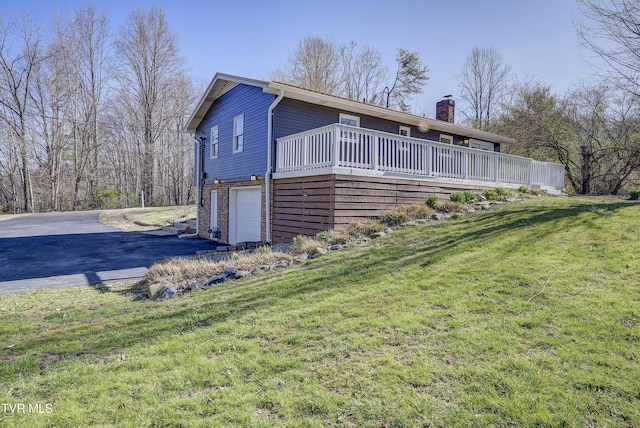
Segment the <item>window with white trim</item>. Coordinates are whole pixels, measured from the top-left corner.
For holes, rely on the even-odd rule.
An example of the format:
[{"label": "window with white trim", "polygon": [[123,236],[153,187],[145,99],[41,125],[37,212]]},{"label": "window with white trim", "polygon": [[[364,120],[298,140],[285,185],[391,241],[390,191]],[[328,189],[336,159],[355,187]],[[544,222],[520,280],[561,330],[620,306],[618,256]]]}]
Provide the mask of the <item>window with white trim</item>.
[{"label": "window with white trim", "polygon": [[339,122],[340,124],[358,127],[360,126],[360,117],[347,114],[343,113],[339,113]]},{"label": "window with white trim", "polygon": [[453,144],[453,137],[449,135],[441,134],[440,135],[440,142],[442,143],[449,144]]},{"label": "window with white trim", "polygon": [[218,157],[219,144],[219,129],[217,125],[210,129],[210,159],[213,159]]},{"label": "window with white trim", "polygon": [[244,115],[241,115],[234,118],[233,127],[233,153],[243,152],[244,148]]}]

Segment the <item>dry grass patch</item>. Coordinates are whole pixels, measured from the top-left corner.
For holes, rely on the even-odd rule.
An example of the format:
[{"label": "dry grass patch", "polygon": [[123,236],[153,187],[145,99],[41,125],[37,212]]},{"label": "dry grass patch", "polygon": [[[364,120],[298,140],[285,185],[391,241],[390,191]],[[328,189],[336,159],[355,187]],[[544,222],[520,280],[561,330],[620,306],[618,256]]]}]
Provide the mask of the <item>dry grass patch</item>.
[{"label": "dry grass patch", "polygon": [[435,212],[431,208],[423,204],[407,204],[405,205],[400,205],[392,209],[385,212],[380,218],[380,222],[392,227],[414,220],[424,218],[428,218]]},{"label": "dry grass patch", "polygon": [[191,219],[196,217],[196,207],[191,205],[184,206],[157,207],[141,208],[131,208],[103,211],[100,216],[100,221],[104,224],[128,232],[141,232],[160,229],[166,226],[171,226],[175,221],[182,220]]},{"label": "dry grass patch", "polygon": [[220,274],[233,267],[239,270],[250,271],[260,266],[271,265],[283,262],[288,262],[292,260],[292,256],[288,253],[264,251],[258,251],[250,254],[243,254],[233,253],[231,259],[218,261],[205,257],[190,259],[175,258],[161,263],[157,263],[152,266],[147,273],[145,278],[148,284],[178,284],[185,281],[213,276]]}]

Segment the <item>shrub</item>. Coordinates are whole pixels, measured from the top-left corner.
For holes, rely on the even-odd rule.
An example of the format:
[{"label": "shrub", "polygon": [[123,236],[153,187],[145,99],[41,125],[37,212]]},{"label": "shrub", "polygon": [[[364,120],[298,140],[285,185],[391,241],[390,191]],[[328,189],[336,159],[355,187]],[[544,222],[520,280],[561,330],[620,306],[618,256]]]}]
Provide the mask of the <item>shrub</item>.
[{"label": "shrub", "polygon": [[439,201],[439,199],[437,196],[433,195],[432,195],[428,197],[425,202],[426,206],[427,206],[432,209],[436,209],[435,208]]},{"label": "shrub", "polygon": [[460,203],[462,204],[472,202],[476,199],[476,195],[471,191],[467,190],[468,191],[460,192],[453,192],[450,196],[450,200],[454,202]]},{"label": "shrub", "polygon": [[325,242],[329,242],[330,239],[330,235],[329,231],[321,231],[316,234],[316,238],[318,241]]},{"label": "shrub", "polygon": [[399,206],[385,212],[380,218],[380,222],[387,225],[391,227],[400,225],[411,220],[407,212]]},{"label": "shrub", "polygon": [[328,243],[331,245],[343,245],[348,244],[351,240],[351,236],[344,230],[334,231],[336,230],[332,230],[328,232],[330,235]]},{"label": "shrub", "polygon": [[521,186],[516,190],[520,193],[527,193],[528,191],[528,190],[527,186]]},{"label": "shrub", "polygon": [[420,218],[428,218],[433,213],[433,209],[426,205],[420,204],[407,204],[405,205],[400,205],[392,209],[385,212],[380,218],[380,222],[392,227]]},{"label": "shrub", "polygon": [[476,195],[471,191],[468,190],[463,192],[466,204],[467,203],[475,201],[476,197]]},{"label": "shrub", "polygon": [[412,204],[410,205],[401,205],[400,207],[405,210],[410,220],[421,219],[430,217],[433,213],[433,209],[425,205],[417,204]]},{"label": "shrub", "polygon": [[439,205],[438,204],[437,210],[446,213],[461,212],[464,208],[464,204],[458,202],[452,201],[446,201]]},{"label": "shrub", "polygon": [[465,203],[465,194],[462,192],[452,192],[450,196],[450,200],[453,202],[461,203]]},{"label": "shrub", "polygon": [[295,237],[294,236],[293,241],[294,245],[301,245],[305,243],[308,239],[307,237],[302,235],[299,235]]},{"label": "shrub", "polygon": [[636,200],[640,199],[640,190],[631,190],[630,192],[629,190],[629,195],[630,199],[635,200]]},{"label": "shrub", "polygon": [[316,248],[325,246],[326,243],[315,240],[315,239],[300,235],[297,235],[293,240],[293,245],[290,249],[291,254],[297,255],[305,253],[314,253]]},{"label": "shrub", "polygon": [[496,193],[499,197],[503,197],[507,195],[507,190],[501,187],[498,187],[494,189]]},{"label": "shrub", "polygon": [[488,200],[498,200],[502,199],[502,197],[497,190],[498,189],[492,189],[490,190],[485,190],[487,191],[483,192],[483,196]]},{"label": "shrub", "polygon": [[356,237],[370,237],[374,234],[383,230],[383,226],[380,222],[373,220],[366,220],[368,221],[354,222],[350,223],[345,231],[350,235]]}]

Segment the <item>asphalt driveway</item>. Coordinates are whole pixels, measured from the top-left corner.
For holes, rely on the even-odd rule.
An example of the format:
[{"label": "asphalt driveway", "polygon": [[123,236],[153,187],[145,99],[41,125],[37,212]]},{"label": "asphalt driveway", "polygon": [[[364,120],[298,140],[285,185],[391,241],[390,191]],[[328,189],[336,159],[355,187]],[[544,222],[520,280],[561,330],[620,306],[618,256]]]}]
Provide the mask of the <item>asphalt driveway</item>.
[{"label": "asphalt driveway", "polygon": [[99,223],[99,211],[36,214],[22,216],[0,222],[0,295],[41,289],[83,285],[96,285],[110,281],[138,279],[143,277],[147,270],[153,263],[166,257],[193,255],[199,250],[214,250],[216,244],[210,241],[198,239],[180,239],[175,236],[155,236],[150,234],[125,232]]}]

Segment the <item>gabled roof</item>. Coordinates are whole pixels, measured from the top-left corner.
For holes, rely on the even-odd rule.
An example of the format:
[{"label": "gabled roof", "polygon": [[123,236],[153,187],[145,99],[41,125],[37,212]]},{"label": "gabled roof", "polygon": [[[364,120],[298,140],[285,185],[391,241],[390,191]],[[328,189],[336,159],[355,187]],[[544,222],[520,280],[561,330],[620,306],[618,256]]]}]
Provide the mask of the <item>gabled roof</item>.
[{"label": "gabled roof", "polygon": [[236,86],[242,84],[259,87],[266,91],[269,82],[220,73],[216,73],[202,97],[198,103],[193,113],[188,122],[186,129],[187,132],[195,132],[198,126],[215,100]]},{"label": "gabled roof", "polygon": [[376,117],[438,131],[496,143],[514,143],[514,139],[460,125],[407,113],[334,95],[308,89],[285,83],[274,81],[270,82],[217,73],[213,79],[189,121],[186,130],[190,132],[194,132],[215,100],[226,92],[239,84],[245,84],[262,88],[264,92],[277,95],[284,91],[284,98],[294,99],[314,104],[326,106],[350,112]]}]

